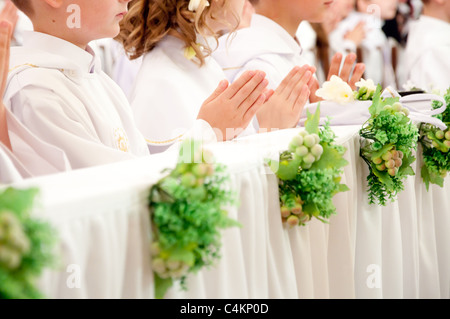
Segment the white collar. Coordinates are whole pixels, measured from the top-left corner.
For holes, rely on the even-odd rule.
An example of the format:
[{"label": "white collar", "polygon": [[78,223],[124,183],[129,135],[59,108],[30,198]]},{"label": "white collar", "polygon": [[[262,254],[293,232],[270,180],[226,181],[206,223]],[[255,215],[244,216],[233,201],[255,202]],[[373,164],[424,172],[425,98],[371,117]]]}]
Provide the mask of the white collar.
[{"label": "white collar", "polygon": [[[24,51],[30,50],[32,52],[41,51],[49,54],[47,58],[42,59],[42,61],[30,61],[25,63],[36,63],[41,67],[67,69],[78,72],[82,74],[88,73],[92,73],[101,69],[101,66],[93,50],[88,46],[85,50],[67,41],[57,37],[42,33],[33,31],[26,31],[24,34],[24,43],[23,45]],[[52,56],[59,57],[53,60]]]},{"label": "white collar", "polygon": [[450,28],[450,23],[447,22],[440,19],[429,16],[423,15],[421,15],[419,19],[421,21],[429,25],[432,25],[437,28],[442,28],[442,32],[443,31]]}]

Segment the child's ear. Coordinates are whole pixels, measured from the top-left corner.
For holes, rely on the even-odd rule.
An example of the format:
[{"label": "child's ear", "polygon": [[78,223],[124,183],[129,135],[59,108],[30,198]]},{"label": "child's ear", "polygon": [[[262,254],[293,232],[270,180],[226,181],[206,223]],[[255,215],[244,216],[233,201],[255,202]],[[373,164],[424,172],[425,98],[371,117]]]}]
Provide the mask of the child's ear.
[{"label": "child's ear", "polygon": [[62,5],[64,0],[44,0],[47,4],[54,8],[60,8]]}]

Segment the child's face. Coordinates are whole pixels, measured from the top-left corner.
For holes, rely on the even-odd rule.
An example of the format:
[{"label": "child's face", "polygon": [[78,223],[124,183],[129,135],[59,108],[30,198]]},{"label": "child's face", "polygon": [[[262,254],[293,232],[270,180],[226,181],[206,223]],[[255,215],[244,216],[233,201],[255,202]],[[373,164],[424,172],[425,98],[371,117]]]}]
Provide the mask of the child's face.
[{"label": "child's face", "polygon": [[290,11],[293,16],[297,19],[299,18],[303,21],[304,20],[315,23],[320,23],[324,21],[326,14],[335,0],[285,0],[285,5],[283,6],[285,9]]},{"label": "child's face", "polygon": [[128,3],[132,0],[65,0],[68,9],[70,5],[78,5],[81,18],[80,16],[80,22],[79,35],[83,37],[88,41],[104,38],[114,38],[120,31],[119,23],[127,11]]}]

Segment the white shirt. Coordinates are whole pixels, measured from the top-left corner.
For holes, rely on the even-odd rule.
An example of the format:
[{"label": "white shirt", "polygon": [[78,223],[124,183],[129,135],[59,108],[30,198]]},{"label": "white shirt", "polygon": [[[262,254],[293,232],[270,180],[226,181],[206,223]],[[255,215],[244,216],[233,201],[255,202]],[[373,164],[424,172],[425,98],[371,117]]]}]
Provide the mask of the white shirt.
[{"label": "white shirt", "polygon": [[430,91],[434,89],[439,89],[442,93],[450,87],[450,23],[441,20],[426,16],[422,16],[416,21],[411,23],[406,50],[408,77],[411,82],[417,87]]},{"label": "white shirt", "polygon": [[149,144],[152,153],[161,152],[178,140],[189,134],[197,135],[205,142],[216,142],[216,136],[209,124],[202,120],[196,120],[200,109],[205,100],[214,92],[221,80],[225,80],[225,75],[218,64],[210,57],[206,59],[206,63],[201,67],[184,56],[184,43],[176,37],[166,36],[153,50],[145,54],[130,97],[132,108],[139,128]]},{"label": "white shirt", "polygon": [[255,14],[252,19],[251,27],[239,30],[228,41],[228,35],[222,36],[219,40],[219,48],[213,53],[213,57],[217,60],[224,70],[229,81],[232,82],[245,71],[250,70],[259,70],[264,71],[269,82],[268,88],[276,89],[289,72],[297,65],[301,66],[309,63],[302,55],[302,49],[299,43],[282,27],[272,20],[261,15]]},{"label": "white shirt", "polygon": [[11,49],[10,70],[4,102],[6,106],[29,131],[39,139],[63,151],[73,169],[88,167],[150,155],[144,139],[136,127],[127,99],[120,89],[102,70],[91,49],[84,50],[66,41],[43,33],[30,32],[25,34],[23,46]]}]

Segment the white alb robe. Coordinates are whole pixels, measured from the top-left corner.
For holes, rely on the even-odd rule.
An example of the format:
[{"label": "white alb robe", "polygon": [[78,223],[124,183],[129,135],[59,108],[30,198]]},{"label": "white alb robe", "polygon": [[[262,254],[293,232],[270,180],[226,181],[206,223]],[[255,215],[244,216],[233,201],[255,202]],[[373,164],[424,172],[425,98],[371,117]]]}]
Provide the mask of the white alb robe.
[{"label": "white alb robe", "polygon": [[171,36],[166,36],[153,50],[145,54],[133,88],[130,97],[131,106],[136,119],[137,125],[149,144],[151,152],[155,153],[163,151],[188,133],[201,139],[205,143],[217,141],[217,137],[208,123],[202,120],[197,120],[198,113],[205,100],[214,92],[221,80],[225,80],[225,75],[218,64],[209,56],[202,67],[185,57],[184,43],[178,38]]},{"label": "white alb robe", "polygon": [[73,169],[88,167],[149,155],[148,148],[134,121],[128,101],[121,90],[102,70],[93,52],[89,47],[84,50],[66,41],[46,34],[35,32],[26,32],[24,36],[24,46],[11,49],[10,71],[4,101],[6,106],[29,131],[40,140],[57,148],[64,153]]},{"label": "white alb robe", "polygon": [[423,15],[416,21],[411,23],[410,28],[405,56],[407,60],[408,79],[417,87],[430,91],[434,89],[440,90],[442,93],[450,87],[450,23],[438,19]]}]

